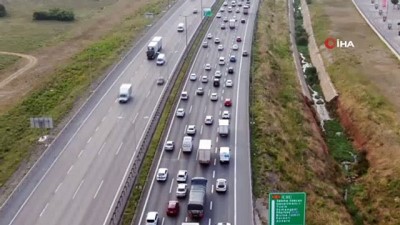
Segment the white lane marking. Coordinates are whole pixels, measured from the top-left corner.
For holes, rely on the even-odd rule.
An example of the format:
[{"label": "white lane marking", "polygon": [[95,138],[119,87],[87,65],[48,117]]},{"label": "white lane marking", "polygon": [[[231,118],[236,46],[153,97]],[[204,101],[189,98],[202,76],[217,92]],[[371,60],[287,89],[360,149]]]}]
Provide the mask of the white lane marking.
[{"label": "white lane marking", "polygon": [[184,132],[184,134],[186,134],[187,126],[189,125],[185,125]]},{"label": "white lane marking", "polygon": [[209,89],[208,93],[208,97],[209,95],[210,97],[211,89]]},{"label": "white lane marking", "polygon": [[213,170],[213,176],[211,177],[215,178],[215,170]]},{"label": "white lane marking", "polygon": [[[114,103],[117,103],[118,101],[118,99],[115,99]],[[110,109],[112,108],[110,108],[108,112],[110,112]]]},{"label": "white lane marking", "polygon": [[97,189],[93,198],[94,200],[96,198],[103,184],[104,180],[103,179]]},{"label": "white lane marking", "polygon": [[85,180],[82,180],[79,185],[74,194],[72,198],[73,200],[75,198],[78,192],[84,181]]},{"label": "white lane marking", "polygon": [[185,217],[185,222],[189,221],[188,220],[188,217]]},{"label": "white lane marking", "polygon": [[212,210],[212,206],[213,202],[211,200],[210,202],[210,210]]},{"label": "white lane marking", "polygon": [[106,116],[104,116],[101,121],[102,123],[106,118]]},{"label": "white lane marking", "polygon": [[218,143],[219,137],[217,135],[216,139],[216,143]]},{"label": "white lane marking", "polygon": [[178,160],[179,160],[181,155],[182,149],[180,148],[178,155]]},{"label": "white lane marking", "polygon": [[43,209],[40,214],[40,217],[43,215],[49,205],[49,203],[46,203],[45,207]]},{"label": "white lane marking", "polygon": [[72,164],[71,166],[68,170],[67,173],[68,175],[74,166]]},{"label": "white lane marking", "polygon": [[215,149],[215,155],[218,151],[218,148],[216,146]]},{"label": "white lane marking", "polygon": [[164,222],[165,218],[163,216],[162,221],[162,223],[160,224],[164,225]]},{"label": "white lane marking", "polygon": [[209,223],[207,224],[211,225],[211,218],[209,218]]},{"label": "white lane marking", "polygon": [[147,97],[151,94],[151,90],[149,90],[148,94],[147,92],[146,98],[149,98]]},{"label": "white lane marking", "polygon": [[[222,111],[220,109],[219,114],[220,116],[222,112]],[[221,105],[221,107],[222,107],[222,106]]]},{"label": "white lane marking", "polygon": [[203,125],[201,125],[200,134],[201,135],[203,131]]},{"label": "white lane marking", "polygon": [[92,137],[90,137],[87,142],[87,143],[91,143],[90,142],[92,139]]},{"label": "white lane marking", "polygon": [[57,192],[61,186],[62,184],[61,182],[57,187],[54,193],[58,193]]},{"label": "white lane marking", "polygon": [[215,166],[217,161],[215,157],[214,160],[214,166]]},{"label": "white lane marking", "polygon": [[212,195],[214,191],[214,185],[212,183],[211,190]]},{"label": "white lane marking", "polygon": [[84,150],[81,150],[78,156],[79,159],[81,155],[82,155],[83,151]]},{"label": "white lane marking", "polygon": [[206,113],[207,107],[204,107],[204,113]]},{"label": "white lane marking", "polygon": [[98,152],[98,155],[100,155],[105,146],[106,142],[104,142]]},{"label": "white lane marking", "polygon": [[137,118],[139,113],[137,113],[132,121],[132,124],[134,124]]},{"label": "white lane marking", "polygon": [[171,181],[169,192],[170,194],[172,191],[173,184],[174,180],[174,177]]},{"label": "white lane marking", "polygon": [[97,132],[99,128],[99,126],[97,126],[95,130],[95,132]]},{"label": "white lane marking", "polygon": [[189,111],[189,115],[190,114],[192,110],[192,106],[191,104]]},{"label": "white lane marking", "polygon": [[222,94],[224,94],[224,89],[222,89]]},{"label": "white lane marking", "polygon": [[123,141],[119,146],[116,153],[114,154],[117,155],[118,155],[118,154],[121,149],[123,145]]}]

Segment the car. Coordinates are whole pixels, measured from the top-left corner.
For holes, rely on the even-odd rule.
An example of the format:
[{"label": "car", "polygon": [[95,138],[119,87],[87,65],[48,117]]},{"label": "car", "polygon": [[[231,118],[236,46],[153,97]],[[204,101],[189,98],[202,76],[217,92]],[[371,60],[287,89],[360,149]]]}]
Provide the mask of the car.
[{"label": "car", "polygon": [[164,150],[169,151],[175,150],[174,149],[174,141],[167,141],[164,146]]},{"label": "car", "polygon": [[225,98],[224,105],[227,107],[231,107],[232,106],[232,102],[231,99],[227,98],[226,100]]},{"label": "car", "polygon": [[164,78],[161,77],[157,79],[157,85],[163,85],[165,82]]},{"label": "car", "polygon": [[227,180],[222,178],[218,178],[216,181],[216,192],[226,192],[227,190]]},{"label": "car", "polygon": [[233,81],[231,80],[226,80],[226,84],[225,82],[226,87],[232,87],[233,85]]},{"label": "car", "polygon": [[214,78],[213,82],[213,86],[215,87],[219,87],[220,85],[220,79],[218,78]]},{"label": "car", "polygon": [[232,7],[230,5],[227,10],[228,12],[232,12]]},{"label": "car", "polygon": [[211,69],[211,64],[207,63],[208,64],[205,64],[204,68],[206,71],[210,71]]},{"label": "car", "polygon": [[244,23],[247,21],[245,19],[241,19],[241,23],[245,24]]},{"label": "car", "polygon": [[224,23],[222,23],[220,27],[222,31],[223,30],[226,28]]},{"label": "car", "polygon": [[221,13],[217,13],[216,16],[216,18],[221,18],[222,16],[222,14]]},{"label": "car", "polygon": [[185,116],[185,112],[183,108],[178,108],[176,114],[176,116],[181,118]]},{"label": "car", "polygon": [[217,93],[212,93],[210,96],[210,100],[213,101],[217,101],[218,100],[218,96]]},{"label": "car", "polygon": [[239,48],[240,47],[236,44],[233,44],[232,46],[232,50],[237,51]]},{"label": "car", "polygon": [[198,10],[197,9],[193,9],[193,14],[197,14],[198,12]]},{"label": "car", "polygon": [[241,42],[242,40],[240,36],[239,35],[236,39],[237,42]]},{"label": "car", "polygon": [[224,17],[223,20],[223,22],[228,22],[229,21],[228,17]]},{"label": "car", "polygon": [[216,37],[215,39],[214,37],[214,42],[215,44],[219,44],[220,43],[220,39]]},{"label": "car", "polygon": [[195,73],[191,73],[189,76],[189,79],[192,81],[196,81],[197,79],[197,75]]},{"label": "car", "polygon": [[196,91],[196,95],[204,95],[204,89],[202,87],[198,87]]},{"label": "car", "polygon": [[242,56],[247,57],[249,54],[245,49],[242,53]]},{"label": "car", "polygon": [[223,7],[221,7],[219,11],[220,12],[225,12],[225,8]]},{"label": "car", "polygon": [[188,125],[187,130],[186,131],[187,135],[195,135],[196,134],[196,130],[195,125]]},{"label": "car", "polygon": [[187,100],[189,97],[188,93],[186,92],[188,91],[182,91],[181,96],[181,100]]},{"label": "car", "polygon": [[240,8],[237,8],[236,11],[236,13],[240,13]]},{"label": "car", "polygon": [[205,125],[212,125],[213,123],[213,117],[211,115],[207,115],[205,118]]},{"label": "car", "polygon": [[228,6],[228,2],[226,0],[223,4],[223,6]]},{"label": "car", "polygon": [[211,33],[208,33],[207,35],[207,39],[212,39],[213,37]]},{"label": "car", "polygon": [[202,43],[202,47],[205,48],[209,47],[208,46],[208,42],[207,41],[203,41]]},{"label": "car", "polygon": [[236,1],[231,1],[231,5],[232,7],[236,7]]},{"label": "car", "polygon": [[176,194],[177,198],[181,198],[186,197],[187,193],[187,184],[183,183],[177,185]]},{"label": "car", "polygon": [[223,45],[219,44],[221,45],[218,45],[218,51],[223,51],[224,48]]},{"label": "car", "polygon": [[186,182],[187,180],[188,174],[187,170],[179,170],[177,174],[177,182]]},{"label": "car", "polygon": [[146,218],[146,225],[158,225],[159,215],[158,217],[158,212],[154,212],[154,211],[152,212],[148,212]]},{"label": "car", "polygon": [[234,68],[233,67],[229,67],[228,70],[228,74],[233,74],[234,72]]},{"label": "car", "polygon": [[240,7],[242,6],[242,2],[239,1],[237,5]]},{"label": "car", "polygon": [[[221,71],[217,70],[218,71],[215,71],[214,77],[218,78],[222,78],[220,77],[222,76]],[[221,57],[220,56],[220,58],[221,58]]]},{"label": "car", "polygon": [[206,76],[202,76],[201,81],[203,83],[207,83],[208,81],[208,77]]},{"label": "car", "polygon": [[236,56],[235,55],[231,55],[230,58],[230,62],[236,62]]},{"label": "car", "polygon": [[166,212],[167,216],[177,216],[179,213],[180,205],[179,207],[179,202],[175,200],[170,200],[168,203],[167,210]]},{"label": "car", "polygon": [[159,168],[157,174],[156,178],[158,182],[159,181],[166,181],[168,177],[168,169],[166,168]]},{"label": "car", "polygon": [[223,111],[222,114],[222,119],[230,119],[230,115],[229,111]]},{"label": "car", "polygon": [[[225,58],[221,56],[219,59],[218,64],[221,65],[225,65]],[[219,70],[219,75],[221,73]]]}]

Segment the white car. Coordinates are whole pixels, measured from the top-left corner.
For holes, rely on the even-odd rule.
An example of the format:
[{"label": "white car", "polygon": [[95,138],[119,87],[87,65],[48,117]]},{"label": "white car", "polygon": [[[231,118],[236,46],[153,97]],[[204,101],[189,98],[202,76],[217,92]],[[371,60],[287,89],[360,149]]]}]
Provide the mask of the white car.
[{"label": "white car", "polygon": [[224,6],[228,6],[228,2],[226,0],[223,4]]},{"label": "white car", "polygon": [[222,6],[219,11],[222,12],[226,11],[225,10],[224,6],[223,8]]},{"label": "white car", "polygon": [[159,215],[158,217],[158,212],[148,212],[146,218],[146,225],[158,225]]},{"label": "white car", "polygon": [[232,12],[232,8],[233,7],[229,6],[227,11],[230,12]]},{"label": "white car", "polygon": [[169,151],[175,150],[174,149],[174,142],[172,141],[168,141],[165,143],[164,150]]},{"label": "white car", "polygon": [[203,83],[207,83],[208,81],[208,77],[206,76],[202,76],[201,81]]},{"label": "white car", "polygon": [[211,115],[207,115],[205,118],[205,124],[208,125],[212,125],[213,123],[213,117]]},{"label": "white car", "polygon": [[217,101],[218,100],[218,96],[217,93],[212,93],[210,96],[210,100],[213,101]]},{"label": "white car", "polygon": [[178,184],[176,191],[176,195],[178,198],[180,197],[184,198],[182,197],[186,197],[187,191],[187,184],[181,183],[183,184]]},{"label": "white car", "polygon": [[225,82],[226,86],[227,87],[232,87],[233,85],[233,81],[231,80],[226,80],[226,84]]},{"label": "white car", "polygon": [[211,33],[208,33],[207,35],[207,39],[212,39],[212,37],[213,37]]},{"label": "white car", "polygon": [[207,63],[208,64],[205,64],[204,68],[206,71],[210,71],[211,69],[211,64]]},{"label": "white car", "polygon": [[216,180],[216,192],[226,192],[227,190],[227,180],[222,178],[220,178]]},{"label": "white car", "polygon": [[191,73],[189,77],[191,81],[196,81],[197,79],[197,75],[195,73]]},{"label": "white car", "polygon": [[197,14],[198,12],[198,10],[197,9],[193,9],[193,14]]},{"label": "white car", "polygon": [[231,223],[225,222],[220,222],[215,225],[231,225]]},{"label": "white car", "polygon": [[240,13],[240,8],[237,8],[236,11],[236,13]]},{"label": "white car", "polygon": [[177,176],[177,182],[186,182],[188,175],[188,174],[187,170],[179,170]]},{"label": "white car", "polygon": [[181,99],[183,100],[187,100],[189,97],[187,91],[183,91],[181,94]]},{"label": "white car", "polygon": [[222,14],[221,16],[221,13],[217,13],[216,16],[216,18],[221,18]]},{"label": "white car", "polygon": [[[221,56],[219,59],[218,64],[221,65],[225,65],[225,58]],[[221,72],[219,71],[218,70],[219,74],[220,75],[221,75]],[[222,76],[218,76],[220,77]]]},{"label": "white car", "polygon": [[223,20],[223,22],[228,22],[228,20],[229,22],[228,17],[224,17]]},{"label": "white car", "polygon": [[214,37],[214,42],[215,44],[219,44],[220,43],[220,39],[216,37],[215,39]]},{"label": "white car", "polygon": [[222,114],[222,119],[230,119],[230,115],[229,111],[223,111]]},{"label": "white car", "polygon": [[157,181],[166,181],[168,176],[168,169],[166,168],[159,168],[158,173],[157,171],[157,175],[156,177]]},{"label": "white car", "polygon": [[220,26],[221,30],[227,29],[226,28],[226,27],[224,23],[223,22]]},{"label": "white car", "polygon": [[178,108],[176,114],[177,117],[184,117],[185,115],[185,110],[182,108]]},{"label": "white car", "polygon": [[237,51],[239,48],[237,44],[233,44],[232,46],[232,50],[233,50]]},{"label": "white car", "polygon": [[218,51],[222,51],[224,49],[223,45],[219,44],[221,45],[218,45]]},{"label": "white car", "polygon": [[196,131],[195,125],[188,125],[187,130],[186,131],[187,135],[195,135]]},{"label": "white car", "polygon": [[[216,73],[214,74],[215,78],[221,78],[222,74],[221,71],[218,70],[214,72]],[[225,65],[225,61],[224,59],[222,56],[223,59],[222,59],[224,62]],[[220,56],[220,60],[221,62],[221,58]]]},{"label": "white car", "polygon": [[196,91],[196,95],[204,95],[204,89],[202,87],[198,87]]}]

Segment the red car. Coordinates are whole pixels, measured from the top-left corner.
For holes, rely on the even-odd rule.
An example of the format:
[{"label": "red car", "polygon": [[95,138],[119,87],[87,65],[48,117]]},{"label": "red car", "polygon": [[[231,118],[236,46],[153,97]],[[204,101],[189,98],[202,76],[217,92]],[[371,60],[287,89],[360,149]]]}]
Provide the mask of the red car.
[{"label": "red car", "polygon": [[242,41],[241,37],[237,37],[236,40],[237,42],[241,42]]},{"label": "red car", "polygon": [[177,216],[179,213],[179,202],[177,201],[172,200],[168,202],[167,212],[166,212],[168,216]]},{"label": "red car", "polygon": [[224,105],[227,107],[228,107],[232,106],[232,102],[231,99],[225,99]]}]

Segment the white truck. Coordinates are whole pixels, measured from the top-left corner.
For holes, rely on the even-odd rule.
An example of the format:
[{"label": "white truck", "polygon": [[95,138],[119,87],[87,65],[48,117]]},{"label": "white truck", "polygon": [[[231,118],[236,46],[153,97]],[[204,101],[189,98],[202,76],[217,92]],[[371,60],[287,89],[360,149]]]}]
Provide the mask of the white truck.
[{"label": "white truck", "polygon": [[235,29],[236,26],[235,23],[236,22],[235,19],[230,19],[229,22],[229,28],[231,29]]},{"label": "white truck", "polygon": [[162,38],[161,36],[157,36],[152,39],[152,40],[148,45],[146,54],[148,59],[151,60],[156,58],[159,51],[160,52],[162,49]]},{"label": "white truck", "polygon": [[229,120],[227,119],[220,119],[219,122],[218,130],[217,130],[219,135],[222,137],[225,137],[229,135]]},{"label": "white truck", "polygon": [[249,6],[248,5],[244,5],[243,8],[243,14],[246,15],[248,14],[249,10]]},{"label": "white truck", "polygon": [[219,151],[219,155],[220,163],[229,163],[230,159],[230,148],[228,147],[220,147]]},{"label": "white truck", "polygon": [[202,139],[199,141],[198,156],[199,163],[204,164],[209,164],[211,159],[211,153],[212,143],[210,139]]},{"label": "white truck", "polygon": [[118,97],[119,103],[124,103],[128,102],[131,97],[132,93],[132,84],[128,83],[125,83],[120,86],[119,95]]}]

